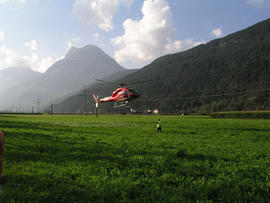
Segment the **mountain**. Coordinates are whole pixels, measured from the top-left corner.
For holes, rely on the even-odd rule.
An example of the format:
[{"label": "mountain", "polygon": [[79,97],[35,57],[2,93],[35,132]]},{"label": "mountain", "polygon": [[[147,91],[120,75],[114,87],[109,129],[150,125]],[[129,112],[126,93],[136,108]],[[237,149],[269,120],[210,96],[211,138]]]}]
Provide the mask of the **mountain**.
[{"label": "mountain", "polygon": [[42,74],[36,71],[32,71],[29,67],[11,67],[11,68],[0,70],[0,92],[20,84],[25,83],[25,82],[34,80],[40,77]]},{"label": "mountain", "polygon": [[[134,85],[132,87],[139,91],[142,96],[137,100],[132,103],[132,107],[138,111],[157,108],[161,112],[165,113],[186,112],[199,112],[203,113],[230,110],[263,110],[270,109],[270,18],[248,28],[219,39],[214,40],[206,44],[202,44],[184,52],[163,56],[141,69],[117,81],[127,81],[131,82],[149,80],[155,80],[154,82]],[[101,97],[110,95],[116,87],[109,84],[99,84],[88,89],[90,94],[96,93]],[[100,112],[112,112],[112,108],[113,104],[105,104],[100,106]],[[71,112],[80,111],[81,106],[78,105],[75,107],[66,103],[66,110]]]},{"label": "mountain", "polygon": [[[25,110],[31,110],[33,106],[37,106],[35,102],[39,102],[40,109],[55,101],[58,98],[68,95],[74,91],[86,86],[95,81],[95,78],[102,78],[111,75],[111,74],[125,70],[124,68],[119,65],[109,56],[96,46],[88,45],[82,48],[71,48],[63,59],[57,62],[53,65],[40,77],[38,79],[24,85],[21,85],[14,95],[14,89],[1,94],[5,100],[0,103],[0,108],[7,108],[7,106],[16,105],[19,103],[23,106]],[[37,101],[38,97],[40,101]]]}]

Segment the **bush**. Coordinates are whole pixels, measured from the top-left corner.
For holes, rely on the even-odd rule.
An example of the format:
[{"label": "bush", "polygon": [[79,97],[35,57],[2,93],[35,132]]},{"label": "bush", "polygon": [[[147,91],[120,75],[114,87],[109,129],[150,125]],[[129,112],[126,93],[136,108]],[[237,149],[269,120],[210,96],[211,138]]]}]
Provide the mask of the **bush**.
[{"label": "bush", "polygon": [[239,111],[241,112],[220,112],[211,114],[211,117],[214,118],[227,118],[244,119],[270,119],[270,111],[255,111],[243,112]]}]

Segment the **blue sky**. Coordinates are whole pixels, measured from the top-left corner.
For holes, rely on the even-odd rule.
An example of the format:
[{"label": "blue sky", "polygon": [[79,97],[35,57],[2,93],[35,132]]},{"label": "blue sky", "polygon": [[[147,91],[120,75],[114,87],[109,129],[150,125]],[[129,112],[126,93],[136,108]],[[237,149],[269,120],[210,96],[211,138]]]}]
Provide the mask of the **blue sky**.
[{"label": "blue sky", "polygon": [[43,72],[56,61],[62,58],[71,46],[82,47],[88,44],[93,44],[99,47],[116,60],[125,68],[140,68],[162,55],[182,51],[202,43],[206,43],[213,39],[225,36],[234,32],[248,27],[270,17],[270,0],[228,0],[224,1],[216,0],[0,0],[0,69],[16,66],[28,66],[35,70]]}]

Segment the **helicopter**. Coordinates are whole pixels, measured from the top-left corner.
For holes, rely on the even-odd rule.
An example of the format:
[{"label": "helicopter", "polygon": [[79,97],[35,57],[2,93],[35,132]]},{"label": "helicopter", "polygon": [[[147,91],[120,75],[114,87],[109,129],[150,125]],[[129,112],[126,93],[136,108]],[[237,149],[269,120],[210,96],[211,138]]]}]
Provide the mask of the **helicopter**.
[{"label": "helicopter", "polygon": [[95,94],[93,94],[94,99],[96,103],[97,104],[103,102],[120,102],[120,105],[117,106],[116,103],[114,107],[116,108],[119,107],[123,107],[127,105],[129,101],[134,100],[140,97],[140,94],[137,92],[132,88],[129,88],[125,87],[122,83],[121,87],[117,88],[112,94],[111,96],[106,97],[99,99],[97,95]]},{"label": "helicopter", "polygon": [[[96,103],[96,108],[98,108],[98,104],[104,102],[115,102],[115,108],[120,107],[125,107],[128,103],[128,102],[136,99],[140,97],[140,94],[132,88],[127,88],[126,85],[129,84],[138,84],[147,82],[151,82],[152,80],[150,81],[145,81],[129,83],[121,83],[120,86],[122,87],[117,88],[112,94],[111,96],[106,97],[99,99],[97,95],[95,94],[93,94],[94,99]],[[112,82],[105,81],[97,79],[96,80],[101,82],[112,83]],[[120,102],[120,105],[116,105],[116,102]]]}]

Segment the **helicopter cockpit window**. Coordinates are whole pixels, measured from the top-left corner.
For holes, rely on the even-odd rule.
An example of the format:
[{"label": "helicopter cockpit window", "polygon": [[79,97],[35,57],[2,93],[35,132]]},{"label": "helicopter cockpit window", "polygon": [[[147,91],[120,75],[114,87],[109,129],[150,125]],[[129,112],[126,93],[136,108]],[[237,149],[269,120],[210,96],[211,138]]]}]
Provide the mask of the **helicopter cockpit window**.
[{"label": "helicopter cockpit window", "polygon": [[129,92],[132,93],[130,94],[135,93],[134,89],[129,89]]},{"label": "helicopter cockpit window", "polygon": [[127,95],[129,93],[126,91],[122,91],[118,94],[123,95]]}]

